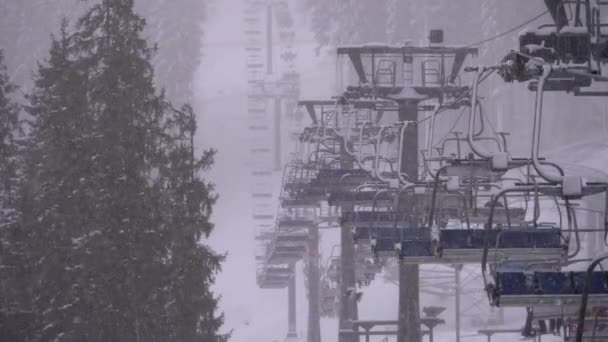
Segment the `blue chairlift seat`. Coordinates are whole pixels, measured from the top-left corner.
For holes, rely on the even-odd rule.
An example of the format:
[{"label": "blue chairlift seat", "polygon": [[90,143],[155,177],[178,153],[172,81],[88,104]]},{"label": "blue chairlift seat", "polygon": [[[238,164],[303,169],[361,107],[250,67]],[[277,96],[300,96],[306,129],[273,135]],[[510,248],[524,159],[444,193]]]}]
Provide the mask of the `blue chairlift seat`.
[{"label": "blue chairlift seat", "polygon": [[496,275],[498,290],[501,294],[506,295],[525,295],[530,293],[530,287],[532,275],[521,272],[503,272]]},{"label": "blue chairlift seat", "polygon": [[403,226],[411,221],[411,216],[408,212],[385,211],[350,211],[342,213],[341,223],[346,226],[365,227],[388,228],[396,227],[399,228],[406,228]]},{"label": "blue chairlift seat", "polygon": [[490,230],[478,229],[441,229],[439,235],[439,251],[442,258],[461,263],[477,263],[481,262],[487,235],[488,255],[488,260],[524,260],[535,261],[562,258],[565,251],[561,241],[560,231],[555,229],[494,229]]},{"label": "blue chairlift seat", "polygon": [[[608,272],[593,272],[591,279],[591,284],[589,288],[589,294],[604,294],[608,293]],[[585,285],[586,272],[574,272],[572,275],[573,281],[573,285],[576,293],[582,293]]]},{"label": "blue chairlift seat", "polygon": [[[416,264],[425,263],[436,263],[440,260],[437,260],[433,240],[432,242],[430,230],[426,228],[413,228],[405,229],[381,228],[371,230],[371,235],[375,243],[372,247],[374,254],[379,256],[394,257],[400,257],[403,262]],[[369,239],[370,230],[355,228],[356,234],[363,238]]]},{"label": "blue chairlift seat", "polygon": [[435,259],[434,245],[432,241],[428,240],[421,241],[406,241],[402,242],[401,247],[400,256],[406,264],[407,263],[413,262],[416,260],[420,259],[420,263],[424,263],[423,259],[424,260],[429,259]]},{"label": "blue chairlift seat", "polygon": [[570,294],[574,294],[574,290],[572,285],[572,281],[569,273],[555,272],[542,272],[540,273],[536,273],[536,280],[538,288],[537,287],[536,291],[542,294],[565,295]]},{"label": "blue chairlift seat", "polygon": [[[559,307],[576,308],[580,303],[586,272],[536,272],[532,273],[518,272],[498,272],[495,276],[496,287],[489,287],[493,305],[522,307],[526,306],[539,307],[555,306]],[[604,306],[608,304],[608,272],[593,272],[591,279],[589,303],[593,305]]]}]

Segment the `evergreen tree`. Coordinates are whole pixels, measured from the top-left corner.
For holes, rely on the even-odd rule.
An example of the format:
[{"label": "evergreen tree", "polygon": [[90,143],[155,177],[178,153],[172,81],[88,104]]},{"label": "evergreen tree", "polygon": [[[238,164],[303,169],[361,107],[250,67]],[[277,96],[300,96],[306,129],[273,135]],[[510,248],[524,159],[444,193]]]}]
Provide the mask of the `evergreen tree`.
[{"label": "evergreen tree", "polygon": [[7,69],[4,64],[3,50],[0,50],[0,228],[15,222],[16,194],[16,183],[18,168],[18,137],[22,131],[19,119],[19,106],[14,102],[12,98],[17,88],[10,82]]},{"label": "evergreen tree", "polygon": [[92,232],[87,225],[87,217],[95,217],[95,208],[90,204],[96,196],[92,184],[86,182],[93,166],[89,149],[92,142],[92,118],[87,111],[86,90],[87,79],[78,63],[70,59],[70,45],[64,22],[59,40],[53,39],[48,62],[39,68],[33,93],[29,96],[30,104],[28,111],[33,117],[32,132],[26,160],[28,180],[24,185],[23,214],[23,224],[29,235],[27,247],[32,269],[32,281],[33,305],[39,317],[35,335],[39,341],[51,341],[56,338],[89,340],[87,334],[75,326],[87,324],[86,316],[81,316],[88,308],[89,304],[85,295],[86,285],[83,281],[89,266],[85,261],[87,254],[85,240],[93,238]]},{"label": "evergreen tree", "polygon": [[157,95],[153,82],[152,51],[142,37],[145,21],[133,12],[133,0],[104,0],[91,8],[78,22],[75,33],[68,35],[64,29],[60,40],[53,42],[48,65],[40,67],[29,110],[34,117],[32,144],[28,154],[28,169],[32,177],[24,210],[26,225],[31,235],[29,247],[35,254],[31,259],[35,268],[35,307],[41,318],[35,334],[40,341],[213,341],[223,339],[217,332],[223,318],[216,315],[217,301],[210,289],[223,258],[199,242],[213,230],[209,218],[215,198],[213,186],[199,176],[213,163],[213,151],[205,152],[200,159],[194,157],[191,137],[195,130],[194,113],[186,106],[183,111],[172,110],[162,95]]},{"label": "evergreen tree", "polygon": [[23,131],[20,119],[20,107],[14,100],[17,87],[10,82],[7,69],[4,65],[3,53],[0,49],[0,341],[20,341],[27,336],[29,327],[28,322],[32,319],[28,301],[29,296],[26,287],[28,270],[25,266],[23,255],[24,250],[22,245],[23,237],[19,222],[20,217],[18,207],[19,196],[18,191],[19,183],[22,178],[22,160],[21,156]]},{"label": "evergreen tree", "polygon": [[217,300],[208,288],[214,281],[214,276],[223,258],[216,255],[207,247],[199,244],[201,238],[208,237],[214,227],[208,220],[217,197],[213,194],[213,185],[204,181],[199,174],[207,170],[212,165],[215,152],[211,150],[204,152],[201,158],[194,158],[193,139],[196,129],[195,115],[191,107],[186,105],[180,110],[171,110],[165,126],[171,137],[166,142],[164,162],[160,172],[161,176],[167,180],[162,191],[165,195],[162,207],[166,211],[165,216],[169,218],[168,225],[177,228],[171,231],[169,278],[170,285],[167,296],[172,299],[167,309],[167,321],[171,332],[170,341],[222,341],[227,336],[219,336],[217,332],[224,319],[213,315],[217,308]]}]

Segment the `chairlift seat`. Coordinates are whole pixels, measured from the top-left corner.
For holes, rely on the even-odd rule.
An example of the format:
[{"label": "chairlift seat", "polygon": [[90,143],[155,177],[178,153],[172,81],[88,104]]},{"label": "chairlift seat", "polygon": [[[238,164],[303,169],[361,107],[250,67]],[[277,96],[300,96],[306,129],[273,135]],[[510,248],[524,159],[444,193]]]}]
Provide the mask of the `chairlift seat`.
[{"label": "chairlift seat", "polygon": [[276,247],[271,250],[267,258],[268,264],[274,265],[291,264],[303,259],[303,258],[306,253],[306,247],[298,246],[291,246],[287,247],[283,246],[284,247]]},{"label": "chairlift seat", "polygon": [[435,252],[435,245],[432,241],[428,240],[422,241],[405,241],[401,243],[400,257],[404,263],[427,263],[432,261],[434,262],[437,260]]},{"label": "chairlift seat", "polygon": [[430,241],[431,239],[430,229],[424,228],[382,228],[360,227],[356,227],[353,231],[353,236],[356,241],[369,241],[374,238],[377,242],[386,241],[387,245],[391,244],[390,251],[394,250],[394,245],[404,241]]},{"label": "chairlift seat", "polygon": [[[499,272],[495,276],[496,287],[490,287],[489,289],[493,304],[503,306],[531,306],[535,307],[556,306],[572,307],[580,305],[582,286],[587,272],[536,272],[532,273],[520,272]],[[591,279],[589,298],[589,303],[596,305],[608,305],[608,272],[593,272]]]},{"label": "chairlift seat", "polygon": [[464,209],[460,208],[441,208],[437,210],[437,218],[435,219],[440,227],[445,228],[447,225],[449,220],[457,220],[464,221]]},{"label": "chairlift seat", "polygon": [[[509,223],[517,225],[521,224],[525,218],[525,210],[522,208],[511,208],[507,209],[503,207],[495,207],[493,217],[493,222],[497,224],[501,224],[505,225]],[[475,208],[469,218],[470,223],[478,224],[482,224],[487,223],[490,212],[490,208],[484,207]]]},{"label": "chairlift seat", "polygon": [[406,212],[388,211],[353,211],[351,212],[346,212],[342,213],[341,224],[347,227],[357,227],[394,228],[402,228],[407,225],[413,220],[410,214]]},{"label": "chairlift seat", "polygon": [[558,234],[553,234],[545,232],[538,232],[527,230],[499,230],[495,229],[491,230],[477,229],[444,229],[440,231],[440,247],[447,249],[474,249],[479,248],[483,249],[486,235],[487,235],[490,248],[495,248],[498,238],[498,248],[518,248],[553,247],[561,247]]},{"label": "chairlift seat", "polygon": [[527,274],[523,272],[505,272],[501,273],[497,273],[496,277],[497,285],[499,290],[502,295],[524,295],[528,294],[532,276],[531,274]]},{"label": "chairlift seat", "polygon": [[536,276],[538,289],[537,289],[540,293],[550,295],[562,295],[573,294],[574,292],[573,286],[570,274],[559,272],[543,272],[541,273],[537,273]]},{"label": "chairlift seat", "polygon": [[372,179],[369,174],[365,175],[353,174],[347,174],[337,177],[319,177],[312,179],[309,185],[316,187],[324,187],[339,184],[345,185],[356,186],[365,182]]},{"label": "chairlift seat", "polygon": [[287,266],[288,265],[275,266],[271,266],[267,265],[264,269],[265,273],[269,275],[276,276],[280,276],[289,277],[293,276],[293,269]]},{"label": "chairlift seat", "polygon": [[295,263],[303,259],[303,253],[273,253],[267,260],[268,264],[278,265],[279,264],[290,264]]},{"label": "chairlift seat", "polygon": [[419,228],[411,229],[379,229],[375,232],[383,232],[375,237],[375,244],[372,248],[375,255],[383,257],[399,257],[405,263],[412,264],[435,263],[439,262],[436,256],[435,249],[435,244],[431,238],[430,229],[424,228]]},{"label": "chairlift seat", "polygon": [[268,267],[264,267],[258,274],[256,278],[259,287],[264,288],[274,289],[283,288],[287,287],[292,276],[293,276],[293,272],[289,269],[285,272],[279,268]]},{"label": "chairlift seat", "polygon": [[333,181],[338,180],[343,177],[348,175],[355,177],[362,177],[369,176],[369,173],[367,171],[360,169],[320,169],[317,174],[317,179],[321,181]]},{"label": "chairlift seat", "polygon": [[376,198],[376,191],[345,191],[337,192],[331,192],[328,198],[329,205],[337,205],[348,206],[352,205],[367,206],[371,206],[375,204],[376,208],[381,208],[389,206],[393,204],[392,198],[385,196],[379,196]]},{"label": "chairlift seat", "polygon": [[300,230],[298,231],[278,234],[275,239],[275,243],[278,245],[285,244],[306,244],[309,238],[307,230]]},{"label": "chairlift seat", "polygon": [[282,198],[281,201],[281,207],[287,209],[299,209],[316,208],[320,207],[322,199],[308,198]]},{"label": "chairlift seat", "polygon": [[[597,294],[608,293],[608,272],[593,272],[591,279],[591,283],[589,289],[589,294]],[[577,293],[582,293],[585,286],[586,272],[574,272],[572,276],[574,288]]]},{"label": "chairlift seat", "polygon": [[338,181],[325,184],[320,184],[312,183],[308,186],[307,190],[303,196],[318,196],[321,194],[323,194],[325,200],[331,193],[338,192],[350,191],[358,186],[364,183],[365,181],[356,180],[352,182],[340,182]]},{"label": "chairlift seat", "polygon": [[312,187],[308,185],[294,190],[284,189],[287,194],[289,199],[295,199],[313,201],[322,201],[327,199],[327,192],[325,187]]},{"label": "chairlift seat", "polygon": [[399,229],[389,228],[377,228],[367,227],[356,227],[352,230],[354,240],[358,243],[362,241],[369,242],[375,239],[376,241],[380,240],[384,240],[395,241],[400,239]]},{"label": "chairlift seat", "polygon": [[559,230],[551,229],[509,229],[501,230],[495,229],[491,230],[473,229],[441,229],[439,233],[439,253],[441,257],[453,262],[466,263],[479,263],[482,259],[487,234],[488,247],[487,254],[488,261],[523,260],[531,261],[558,260],[564,256],[565,249],[562,244]]},{"label": "chairlift seat", "polygon": [[315,226],[315,222],[314,218],[296,217],[297,218],[285,217],[280,217],[278,221],[278,226],[279,230],[293,229],[302,228],[307,228]]},{"label": "chairlift seat", "polygon": [[506,170],[499,170],[501,171],[492,170],[490,161],[486,160],[478,160],[456,159],[449,165],[445,166],[441,172],[441,176],[452,177],[457,177],[462,180],[473,179],[485,179],[491,181],[497,181],[505,174]]},{"label": "chairlift seat", "polygon": [[289,283],[289,279],[269,279],[265,278],[261,277],[263,278],[258,278],[257,282],[259,287],[262,289],[283,289],[287,287]]}]

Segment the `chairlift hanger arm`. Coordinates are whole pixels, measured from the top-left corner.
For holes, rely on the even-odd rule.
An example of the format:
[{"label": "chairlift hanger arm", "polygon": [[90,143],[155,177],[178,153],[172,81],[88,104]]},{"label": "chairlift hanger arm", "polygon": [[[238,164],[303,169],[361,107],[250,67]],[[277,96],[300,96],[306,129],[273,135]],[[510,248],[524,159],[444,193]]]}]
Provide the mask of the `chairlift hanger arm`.
[{"label": "chairlift hanger arm", "polygon": [[[439,112],[441,107],[440,105],[436,105],[431,115],[429,130],[427,138],[427,155],[425,159],[430,160],[432,156],[433,142],[433,138],[435,129],[435,125],[436,117]],[[428,175],[432,177],[433,176],[430,170],[425,161],[425,170],[427,171]],[[405,130],[405,127],[401,129]],[[399,145],[402,146],[402,143]],[[401,167],[401,165],[398,166]]]},{"label": "chairlift hanger arm", "polygon": [[[410,179],[409,175],[408,175],[401,170],[403,170],[402,166],[403,160],[403,152],[402,154],[399,150],[398,156],[398,160],[397,173],[398,178],[401,183],[402,184],[406,185],[410,183],[417,180],[414,180]],[[409,124],[409,122],[403,122],[400,130],[399,149],[400,150],[402,149],[404,145],[405,133],[406,130]]]},{"label": "chairlift hanger arm", "polygon": [[483,159],[490,159],[493,155],[484,151],[478,146],[476,144],[474,140],[474,130],[478,100],[478,87],[481,80],[485,72],[487,71],[485,67],[478,67],[474,81],[473,86],[471,109],[469,115],[469,123],[467,137],[468,142],[471,149],[473,153]]},{"label": "chairlift hanger arm", "polygon": [[545,82],[551,73],[552,69],[550,65],[543,65],[543,73],[540,79],[537,87],[533,129],[532,135],[532,159],[534,168],[538,174],[540,176],[549,183],[557,184],[562,182],[564,178],[564,175],[558,175],[545,173],[542,165],[539,160],[540,139],[541,129],[541,120],[542,116],[544,87]]},{"label": "chairlift hanger arm", "polygon": [[[508,188],[501,191],[494,197],[490,204],[490,212],[488,217],[488,221],[485,228],[487,232],[492,229],[493,219],[495,209],[498,202],[500,198],[510,193],[517,192],[528,192],[536,190],[536,186],[522,186],[520,187],[512,188]],[[487,270],[487,261],[489,250],[489,234],[485,234],[484,237],[484,250],[483,250],[481,266],[482,270],[482,274],[484,282],[484,287],[487,287],[486,268]]]}]

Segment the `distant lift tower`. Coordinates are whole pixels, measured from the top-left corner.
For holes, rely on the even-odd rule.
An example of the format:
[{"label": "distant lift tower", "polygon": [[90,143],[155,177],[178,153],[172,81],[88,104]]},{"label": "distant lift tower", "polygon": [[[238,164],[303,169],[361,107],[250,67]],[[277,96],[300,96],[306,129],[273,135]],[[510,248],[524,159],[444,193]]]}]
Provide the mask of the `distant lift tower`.
[{"label": "distant lift tower", "polygon": [[[258,257],[258,283],[261,288],[288,288],[288,341],[297,338],[296,327],[296,297],[295,264],[300,258],[275,263],[277,257],[281,257],[285,237],[276,233],[276,219],[274,171],[282,168],[281,147],[282,134],[281,123],[283,108],[290,112],[290,107],[294,109],[299,95],[299,76],[295,71],[294,63],[296,56],[292,49],[295,34],[292,17],[287,2],[283,0],[243,0],[244,16],[244,28],[248,91],[247,116],[250,134],[250,156],[253,211],[253,216],[257,238],[262,246],[262,255]],[[275,40],[278,36],[279,60],[274,58]]]},{"label": "distant lift tower", "polygon": [[[412,182],[418,181],[422,175],[419,172],[419,147],[418,110],[420,102],[434,100],[444,103],[448,100],[462,95],[469,88],[460,85],[459,73],[468,55],[476,55],[478,49],[443,45],[443,30],[432,30],[430,37],[430,44],[426,46],[415,46],[409,45],[399,46],[377,45],[344,46],[337,49],[338,57],[346,56],[350,63],[350,73],[346,75],[355,74],[359,84],[348,86],[345,96],[350,98],[371,97],[394,101],[398,105],[398,120],[411,122],[406,129],[402,149],[402,158],[403,162],[401,171]],[[419,265],[411,265],[399,264],[399,291],[398,342],[421,342],[419,291]],[[341,337],[341,341],[347,341],[345,337]]]},{"label": "distant lift tower", "polygon": [[[283,132],[282,127],[283,105],[287,105],[287,112],[292,112],[299,97],[299,75],[295,69],[295,62],[297,55],[294,49],[295,32],[293,19],[287,1],[268,1],[266,5],[266,20],[265,55],[266,77],[252,86],[261,90],[260,95],[273,102],[274,122],[273,142],[274,166],[275,171],[282,170],[283,158],[282,144]],[[277,37],[279,51],[275,51],[275,41]],[[277,52],[280,62],[275,62]]]}]

